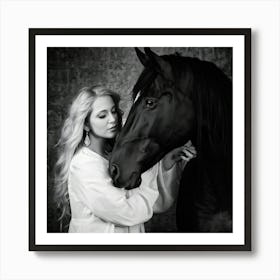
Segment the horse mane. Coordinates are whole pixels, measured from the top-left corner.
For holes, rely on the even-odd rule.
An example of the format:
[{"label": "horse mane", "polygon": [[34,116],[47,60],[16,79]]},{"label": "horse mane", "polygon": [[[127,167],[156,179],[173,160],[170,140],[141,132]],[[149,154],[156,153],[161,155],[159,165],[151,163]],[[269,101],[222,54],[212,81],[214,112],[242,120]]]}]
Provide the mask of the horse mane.
[{"label": "horse mane", "polygon": [[196,146],[201,149],[206,157],[210,156],[219,157],[221,156],[226,157],[231,156],[232,148],[232,83],[222,70],[217,67],[214,63],[200,60],[197,58],[185,57],[181,57],[173,55],[165,56],[165,57],[172,66],[175,77],[178,77],[176,83],[189,83],[182,86],[191,91],[191,98],[194,104],[196,120]]}]

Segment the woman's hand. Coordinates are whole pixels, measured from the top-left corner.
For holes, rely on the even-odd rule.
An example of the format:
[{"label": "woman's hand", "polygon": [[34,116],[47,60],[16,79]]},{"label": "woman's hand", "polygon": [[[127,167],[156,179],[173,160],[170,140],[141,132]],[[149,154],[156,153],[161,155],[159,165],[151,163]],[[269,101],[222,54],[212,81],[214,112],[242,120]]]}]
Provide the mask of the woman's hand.
[{"label": "woman's hand", "polygon": [[191,141],[189,140],[185,145],[175,149],[168,153],[162,160],[163,166],[165,170],[168,170],[172,168],[177,161],[183,160],[188,162],[193,158],[195,158],[197,153],[195,147],[193,146]]}]

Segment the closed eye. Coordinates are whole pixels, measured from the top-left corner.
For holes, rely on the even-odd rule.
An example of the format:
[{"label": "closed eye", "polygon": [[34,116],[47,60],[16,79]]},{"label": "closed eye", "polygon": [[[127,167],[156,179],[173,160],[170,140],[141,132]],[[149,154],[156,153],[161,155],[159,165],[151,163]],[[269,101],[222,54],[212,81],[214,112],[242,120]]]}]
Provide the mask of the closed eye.
[{"label": "closed eye", "polygon": [[101,119],[105,118],[107,116],[104,114],[97,116]]}]

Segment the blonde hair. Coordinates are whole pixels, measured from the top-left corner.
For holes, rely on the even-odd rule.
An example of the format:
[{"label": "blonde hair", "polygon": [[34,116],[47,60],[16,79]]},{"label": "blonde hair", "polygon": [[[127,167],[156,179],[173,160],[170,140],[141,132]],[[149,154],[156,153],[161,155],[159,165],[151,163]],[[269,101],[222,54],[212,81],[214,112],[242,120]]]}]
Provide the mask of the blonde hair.
[{"label": "blonde hair", "polygon": [[[80,149],[83,144],[85,136],[84,125],[87,119],[90,115],[92,111],[92,105],[98,96],[110,96],[113,100],[116,106],[118,118],[118,128],[121,129],[122,121],[121,117],[122,113],[119,107],[119,103],[120,99],[119,95],[112,91],[101,86],[93,86],[91,87],[86,87],[82,88],[72,103],[67,119],[65,121],[61,131],[61,136],[56,146],[58,146],[58,159],[55,166],[54,197],[54,201],[57,207],[60,211],[60,216],[58,220],[60,223],[60,231],[62,231],[63,224],[65,220],[67,221],[71,216],[68,189],[68,180],[70,164],[75,153]],[[112,140],[110,145],[113,145]]]}]

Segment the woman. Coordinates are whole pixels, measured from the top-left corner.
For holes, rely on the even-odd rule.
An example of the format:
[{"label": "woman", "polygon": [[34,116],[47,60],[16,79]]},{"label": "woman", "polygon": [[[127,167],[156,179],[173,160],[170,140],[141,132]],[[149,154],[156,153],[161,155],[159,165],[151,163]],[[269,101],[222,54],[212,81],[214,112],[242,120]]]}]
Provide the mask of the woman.
[{"label": "woman", "polygon": [[[144,232],[144,223],[153,216],[153,206],[156,211],[161,212],[164,205],[168,204],[162,199],[158,199],[159,193],[158,184],[161,183],[161,188],[167,196],[173,197],[167,187],[163,186],[165,182],[164,175],[158,176],[159,164],[142,174],[142,182],[139,188],[129,191],[114,187],[108,172],[108,156],[114,144],[114,140],[122,125],[121,112],[119,108],[120,97],[115,93],[100,86],[93,86],[82,89],[71,105],[69,115],[64,124],[59,142],[60,154],[56,166],[55,189],[55,200],[62,211],[61,219],[70,215],[69,202],[71,210],[71,218],[69,232]],[[163,162],[166,170],[171,170],[175,162],[179,160],[180,153],[184,153],[181,157],[187,161],[192,158],[196,150],[192,147],[184,147],[175,150],[167,155]],[[158,207],[154,204],[158,200]],[[169,198],[168,203],[173,199]]]}]

